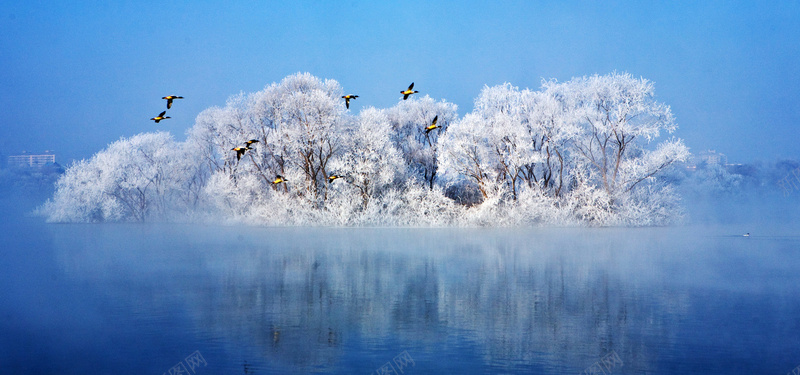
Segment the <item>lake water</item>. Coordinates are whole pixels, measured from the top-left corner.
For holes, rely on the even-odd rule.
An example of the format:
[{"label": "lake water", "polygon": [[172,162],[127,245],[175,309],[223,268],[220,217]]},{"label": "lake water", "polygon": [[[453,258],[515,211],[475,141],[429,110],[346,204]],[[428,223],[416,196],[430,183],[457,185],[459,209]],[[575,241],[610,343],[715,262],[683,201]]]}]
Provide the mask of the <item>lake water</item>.
[{"label": "lake water", "polygon": [[170,374],[181,368],[191,374],[282,374],[303,373],[374,374],[390,368],[397,374],[578,374],[598,367],[611,374],[785,374],[800,365],[800,235],[795,225],[739,225],[630,229],[537,228],[533,229],[390,229],[274,228],[156,224],[53,225],[36,218],[4,218],[0,243],[0,374]]}]

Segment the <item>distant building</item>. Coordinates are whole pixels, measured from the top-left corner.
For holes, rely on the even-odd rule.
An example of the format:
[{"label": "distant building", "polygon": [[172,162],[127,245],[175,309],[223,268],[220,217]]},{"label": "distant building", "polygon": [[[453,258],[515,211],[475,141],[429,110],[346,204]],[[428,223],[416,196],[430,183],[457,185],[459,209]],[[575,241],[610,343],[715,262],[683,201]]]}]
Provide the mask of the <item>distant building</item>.
[{"label": "distant building", "polygon": [[12,155],[8,157],[8,167],[13,168],[41,168],[49,164],[55,164],[55,154],[46,151],[44,154],[28,154],[24,153],[19,155]]},{"label": "distant building", "polygon": [[728,160],[727,156],[721,153],[718,153],[714,150],[705,150],[707,151],[702,151],[698,153],[698,164],[703,163],[707,165],[723,165],[723,166],[728,164]]},{"label": "distant building", "polygon": [[728,157],[724,154],[718,153],[714,150],[704,150],[692,156],[689,161],[685,164],[685,168],[690,171],[694,171],[699,168],[703,168],[711,166],[733,167],[741,165],[739,164],[728,164]]}]

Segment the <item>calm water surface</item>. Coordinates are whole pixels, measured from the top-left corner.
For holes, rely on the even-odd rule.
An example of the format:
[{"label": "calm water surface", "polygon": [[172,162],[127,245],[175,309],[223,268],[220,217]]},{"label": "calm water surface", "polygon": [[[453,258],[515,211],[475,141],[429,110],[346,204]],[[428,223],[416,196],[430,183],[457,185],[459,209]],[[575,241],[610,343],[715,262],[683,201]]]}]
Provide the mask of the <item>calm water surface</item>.
[{"label": "calm water surface", "polygon": [[785,374],[800,364],[800,234],[791,225],[733,226],[630,229],[388,229],[274,228],[172,225],[51,225],[34,218],[5,219],[0,240],[0,374],[163,374],[180,365],[196,374],[279,374],[302,373],[375,374],[388,363],[397,374],[578,374],[602,364],[610,374]]}]

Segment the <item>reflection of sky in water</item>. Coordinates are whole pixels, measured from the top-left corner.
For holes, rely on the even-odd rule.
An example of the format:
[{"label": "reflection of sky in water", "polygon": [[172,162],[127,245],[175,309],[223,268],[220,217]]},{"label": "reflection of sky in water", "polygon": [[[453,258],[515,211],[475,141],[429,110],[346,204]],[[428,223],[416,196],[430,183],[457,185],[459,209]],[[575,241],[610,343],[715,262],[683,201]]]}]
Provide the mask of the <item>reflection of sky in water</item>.
[{"label": "reflection of sky in water", "polygon": [[405,350],[416,362],[405,373],[579,373],[613,350],[623,362],[613,373],[785,373],[799,364],[800,331],[795,322],[800,313],[796,253],[800,238],[783,235],[744,238],[719,228],[581,229],[344,229],[197,227],[174,225],[47,225],[25,223],[12,225],[7,237],[11,247],[3,256],[3,293],[0,358],[13,371],[51,373],[162,373],[198,349],[209,364],[196,373],[246,373],[260,374],[309,372],[372,373]]}]

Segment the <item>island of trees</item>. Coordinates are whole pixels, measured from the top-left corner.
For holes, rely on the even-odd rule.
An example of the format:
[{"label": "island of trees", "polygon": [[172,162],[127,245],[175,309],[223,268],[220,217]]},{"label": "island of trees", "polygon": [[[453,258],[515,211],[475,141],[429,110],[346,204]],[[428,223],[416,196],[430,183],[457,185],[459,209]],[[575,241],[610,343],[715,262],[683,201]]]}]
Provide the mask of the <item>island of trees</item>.
[{"label": "island of trees", "polygon": [[367,108],[354,115],[347,108],[340,83],[298,73],[255,93],[232,96],[224,106],[208,108],[199,114],[185,141],[177,141],[167,132],[144,133],[117,140],[91,158],[72,164],[58,181],[54,195],[39,211],[53,222],[161,221],[204,221],[243,222],[259,225],[412,226],[533,225],[665,225],[681,219],[680,200],[665,172],[690,154],[682,140],[672,137],[660,138],[678,128],[669,106],[655,100],[653,82],[623,73],[582,77],[563,82],[544,81],[539,90],[520,89],[509,84],[483,88],[471,112],[459,119],[455,104],[415,95],[388,109]]}]

